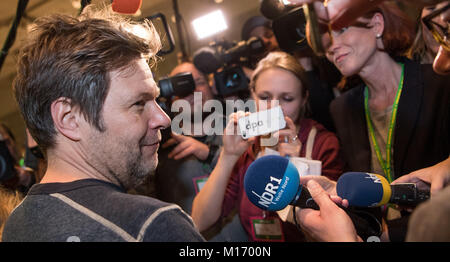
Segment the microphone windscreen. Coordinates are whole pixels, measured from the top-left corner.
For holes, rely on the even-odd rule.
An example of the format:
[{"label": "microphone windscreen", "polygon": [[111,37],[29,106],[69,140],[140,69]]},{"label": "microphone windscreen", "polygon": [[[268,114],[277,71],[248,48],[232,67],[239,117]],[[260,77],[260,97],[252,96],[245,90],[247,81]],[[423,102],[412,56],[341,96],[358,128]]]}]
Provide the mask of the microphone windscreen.
[{"label": "microphone windscreen", "polygon": [[138,11],[142,4],[142,0],[113,0],[112,3],[112,7],[113,11],[118,13],[125,14],[134,14]]},{"label": "microphone windscreen", "polygon": [[205,74],[208,74],[216,72],[222,65],[223,64],[220,58],[216,53],[214,49],[210,47],[203,47],[196,51],[193,56],[193,62],[196,68]]},{"label": "microphone windscreen", "polygon": [[338,196],[349,201],[349,205],[352,206],[365,207],[380,206],[388,203],[391,195],[391,190],[389,182],[383,176],[369,173],[359,172],[346,172],[338,179],[336,188]]},{"label": "microphone windscreen", "polygon": [[263,210],[275,211],[283,209],[293,201],[298,191],[300,184],[299,175],[297,169],[287,158],[274,155],[269,155],[256,159],[248,168],[244,178],[244,186],[247,196],[252,203]]}]

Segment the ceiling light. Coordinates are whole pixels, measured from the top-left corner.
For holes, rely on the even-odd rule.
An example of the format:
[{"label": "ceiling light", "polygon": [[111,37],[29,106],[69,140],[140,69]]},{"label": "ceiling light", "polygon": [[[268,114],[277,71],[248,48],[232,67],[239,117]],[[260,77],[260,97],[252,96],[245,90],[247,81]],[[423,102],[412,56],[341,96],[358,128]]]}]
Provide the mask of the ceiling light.
[{"label": "ceiling light", "polygon": [[196,33],[198,37],[198,39],[202,39],[216,34],[225,30],[228,28],[223,14],[221,10],[218,10],[193,20],[192,24]]}]

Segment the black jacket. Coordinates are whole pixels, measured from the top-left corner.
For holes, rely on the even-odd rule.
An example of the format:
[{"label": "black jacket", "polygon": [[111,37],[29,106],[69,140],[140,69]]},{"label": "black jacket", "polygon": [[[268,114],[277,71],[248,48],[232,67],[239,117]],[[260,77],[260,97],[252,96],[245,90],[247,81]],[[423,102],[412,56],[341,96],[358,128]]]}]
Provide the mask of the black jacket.
[{"label": "black jacket", "polygon": [[[450,153],[450,76],[440,76],[433,72],[431,65],[422,65],[406,59],[401,59],[405,64],[404,84],[398,107],[397,120],[395,125],[393,149],[394,171],[393,180],[413,171],[434,165],[448,158]],[[346,171],[352,171],[371,172],[371,151],[365,116],[364,103],[364,84],[348,91],[333,101],[330,106],[331,114],[335,124],[342,151],[342,156],[346,163]],[[393,221],[389,228],[389,233],[391,240],[398,241],[404,240],[408,216],[400,221]]]},{"label": "black jacket", "polygon": [[[393,154],[395,179],[416,170],[431,166],[448,158],[450,151],[449,137],[450,133],[450,76],[439,76],[432,71],[431,65],[421,65],[405,59],[405,70],[403,91],[400,98],[394,134],[394,143]],[[369,138],[366,125],[364,106],[364,85],[348,91],[333,101],[330,107],[333,120],[335,124],[348,171],[356,171],[369,172],[371,165],[371,152]]]}]

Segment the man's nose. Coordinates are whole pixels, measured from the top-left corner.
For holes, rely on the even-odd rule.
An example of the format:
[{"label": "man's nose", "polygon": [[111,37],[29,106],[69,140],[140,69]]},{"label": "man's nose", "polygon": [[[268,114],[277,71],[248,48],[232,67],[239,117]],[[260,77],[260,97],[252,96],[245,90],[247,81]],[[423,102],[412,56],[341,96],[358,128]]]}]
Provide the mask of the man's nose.
[{"label": "man's nose", "polygon": [[159,105],[158,105],[155,100],[155,110],[152,110],[154,111],[150,113],[153,115],[151,115],[149,123],[151,128],[154,129],[164,129],[170,126],[171,124],[171,120],[169,117]]}]

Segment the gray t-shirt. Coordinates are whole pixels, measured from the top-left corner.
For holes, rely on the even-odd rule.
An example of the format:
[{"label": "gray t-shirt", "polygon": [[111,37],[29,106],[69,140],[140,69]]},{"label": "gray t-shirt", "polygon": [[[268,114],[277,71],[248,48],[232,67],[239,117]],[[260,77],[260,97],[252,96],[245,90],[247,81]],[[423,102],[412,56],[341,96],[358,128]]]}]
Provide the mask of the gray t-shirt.
[{"label": "gray t-shirt", "polygon": [[173,242],[180,241],[184,242],[205,241],[199,233],[190,217],[179,206],[170,204],[148,197],[128,194],[121,188],[113,184],[93,179],[86,179],[67,183],[58,183],[38,184],[33,186],[24,200],[11,214],[5,225],[3,233],[3,241],[22,241],[89,242],[100,241],[104,242],[117,241],[126,241],[130,242],[143,241]]}]

